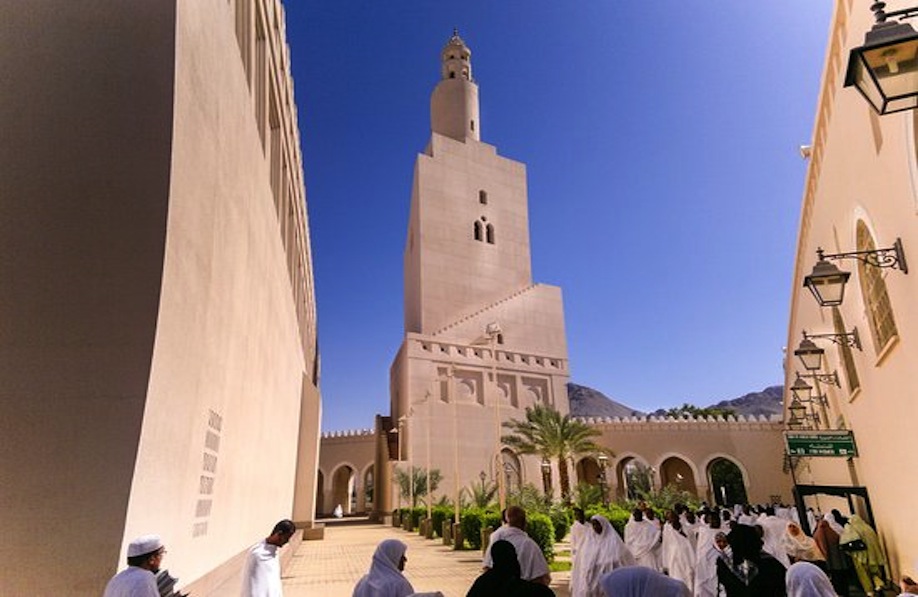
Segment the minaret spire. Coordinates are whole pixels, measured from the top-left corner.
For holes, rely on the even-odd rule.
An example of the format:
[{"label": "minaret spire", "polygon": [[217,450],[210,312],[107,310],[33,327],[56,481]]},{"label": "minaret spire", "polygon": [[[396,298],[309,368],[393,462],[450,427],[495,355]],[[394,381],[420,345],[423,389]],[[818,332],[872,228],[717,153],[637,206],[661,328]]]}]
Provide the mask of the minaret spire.
[{"label": "minaret spire", "polygon": [[431,127],[433,132],[461,141],[468,139],[480,140],[478,89],[472,76],[471,55],[470,49],[458,34],[458,29],[454,28],[453,33],[441,52],[441,80],[433,92],[431,100]]}]

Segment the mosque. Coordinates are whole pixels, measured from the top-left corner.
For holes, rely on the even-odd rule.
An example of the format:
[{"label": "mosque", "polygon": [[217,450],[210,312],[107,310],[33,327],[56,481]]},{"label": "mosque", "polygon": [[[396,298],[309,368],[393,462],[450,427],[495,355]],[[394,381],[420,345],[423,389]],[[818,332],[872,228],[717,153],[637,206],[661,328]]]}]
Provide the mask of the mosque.
[{"label": "mosque", "polygon": [[[376,418],[375,429],[326,433],[322,436],[316,502],[320,516],[340,505],[345,512],[366,512],[382,518],[400,503],[393,481],[393,467],[439,470],[444,476],[436,495],[455,500],[462,489],[479,482],[494,482],[503,494],[530,483],[558,494],[558,464],[516,453],[501,442],[504,421],[524,419],[526,407],[542,404],[570,414],[567,384],[570,378],[561,288],[532,281],[525,165],[499,154],[495,146],[483,142],[477,83],[473,76],[472,51],[455,31],[440,53],[440,76],[430,100],[431,139],[415,163],[404,257],[404,336],[390,369],[390,412]],[[600,432],[599,443],[615,454],[610,459],[588,454],[573,464],[574,483],[604,484],[613,497],[628,495],[629,469],[639,464],[650,470],[656,487],[674,484],[712,503],[745,499],[755,502],[790,501],[790,477],[781,471],[784,455],[781,418],[748,417],[681,419],[629,418],[587,418]],[[712,467],[728,465],[742,478],[742,487],[730,490],[712,483]]]}]

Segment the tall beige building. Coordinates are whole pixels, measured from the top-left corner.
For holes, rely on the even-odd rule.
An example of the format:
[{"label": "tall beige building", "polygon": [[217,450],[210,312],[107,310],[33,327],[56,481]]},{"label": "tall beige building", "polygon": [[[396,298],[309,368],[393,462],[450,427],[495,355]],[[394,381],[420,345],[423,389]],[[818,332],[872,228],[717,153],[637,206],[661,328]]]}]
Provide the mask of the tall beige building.
[{"label": "tall beige building", "polygon": [[[431,97],[431,140],[416,160],[404,260],[405,336],[390,373],[391,421],[380,430],[401,438],[394,443],[404,465],[438,469],[445,475],[439,493],[454,496],[456,486],[465,487],[483,473],[493,479],[498,475],[512,483],[539,482],[539,463],[500,449],[500,421],[523,417],[525,408],[541,402],[568,412],[566,385],[569,376],[561,289],[532,282],[525,165],[499,155],[495,147],[482,141],[477,85],[472,74],[471,50],[455,33],[441,52],[441,78]],[[389,487],[387,467],[382,466],[380,487]],[[383,511],[392,505],[380,499],[377,506]]]},{"label": "tall beige building", "polygon": [[279,0],[128,2],[98,0],[94,2],[4,2],[0,8],[0,116],[3,132],[0,160],[0,550],[3,595],[100,595],[108,578],[124,565],[126,543],[139,534],[159,532],[169,548],[164,564],[200,597],[229,581],[223,595],[239,589],[230,582],[244,550],[285,516],[309,524],[314,510],[320,406],[314,296],[302,166],[283,10]]},{"label": "tall beige building", "polygon": [[[864,35],[874,24],[868,3],[837,0],[830,29],[812,137],[804,152],[809,161],[802,201],[789,321],[786,389],[797,383],[797,374],[821,376],[801,378],[813,392],[800,392],[804,416],[796,426],[816,431],[851,430],[858,452],[856,457],[804,457],[797,463],[796,474],[799,485],[830,486],[840,491],[866,490],[879,534],[887,549],[893,574],[918,574],[918,536],[914,531],[918,518],[914,506],[918,465],[911,454],[918,407],[914,393],[918,348],[918,313],[915,307],[918,279],[913,270],[918,248],[918,122],[914,110],[879,116],[853,87],[844,87],[850,49],[864,44]],[[850,274],[841,304],[821,308],[803,282],[814,271],[820,247],[830,264]],[[857,259],[829,257],[844,253],[891,249],[900,238],[906,263],[894,268],[880,268]],[[867,514],[866,500],[856,495],[849,501],[824,494],[806,498],[809,505]],[[793,353],[803,348],[804,332],[823,353],[818,370],[811,374]],[[793,406],[793,395],[788,391],[786,406]],[[902,271],[909,261],[913,268]]]}]

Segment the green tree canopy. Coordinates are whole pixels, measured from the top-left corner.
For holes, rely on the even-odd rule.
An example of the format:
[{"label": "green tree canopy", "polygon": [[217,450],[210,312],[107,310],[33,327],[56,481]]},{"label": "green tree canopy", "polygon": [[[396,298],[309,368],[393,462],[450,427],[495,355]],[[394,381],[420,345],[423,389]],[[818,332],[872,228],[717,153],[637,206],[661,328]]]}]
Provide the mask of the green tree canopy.
[{"label": "green tree canopy", "polygon": [[609,452],[593,441],[601,432],[590,426],[574,419],[569,415],[563,415],[551,406],[543,405],[536,405],[526,409],[525,420],[513,419],[502,424],[511,432],[502,438],[504,443],[520,454],[535,454],[558,462],[561,494],[565,500],[570,498],[570,482],[567,461],[582,455]]}]

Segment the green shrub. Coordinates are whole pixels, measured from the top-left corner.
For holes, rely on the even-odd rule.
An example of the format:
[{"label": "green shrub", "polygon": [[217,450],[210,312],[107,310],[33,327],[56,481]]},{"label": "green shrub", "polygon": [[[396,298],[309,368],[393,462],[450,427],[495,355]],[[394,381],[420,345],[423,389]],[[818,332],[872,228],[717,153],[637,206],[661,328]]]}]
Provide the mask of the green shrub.
[{"label": "green shrub", "polygon": [[553,526],[554,532],[554,539],[556,543],[562,541],[569,531],[571,524],[571,519],[570,515],[566,509],[559,507],[552,507],[549,513]]},{"label": "green shrub", "polygon": [[460,513],[460,526],[464,540],[469,545],[471,549],[481,549],[481,530],[483,523],[483,519],[485,512],[479,508],[468,508]]},{"label": "green shrub", "polygon": [[548,561],[552,561],[554,557],[554,529],[552,521],[547,515],[538,513],[533,513],[527,516],[527,533],[539,546]]},{"label": "green shrub", "polygon": [[451,520],[453,515],[453,509],[450,507],[438,505],[432,509],[432,518],[433,530],[436,537],[442,537],[442,524],[444,521]]}]

